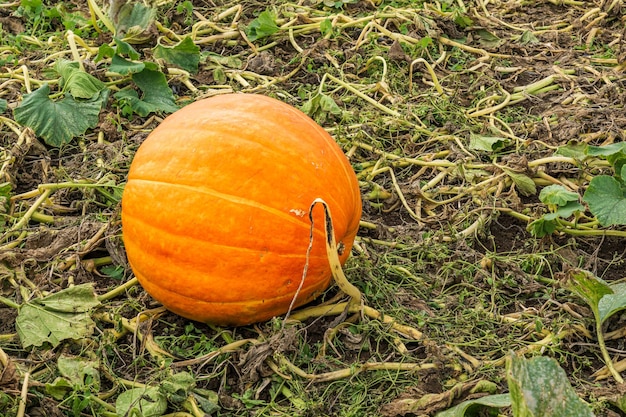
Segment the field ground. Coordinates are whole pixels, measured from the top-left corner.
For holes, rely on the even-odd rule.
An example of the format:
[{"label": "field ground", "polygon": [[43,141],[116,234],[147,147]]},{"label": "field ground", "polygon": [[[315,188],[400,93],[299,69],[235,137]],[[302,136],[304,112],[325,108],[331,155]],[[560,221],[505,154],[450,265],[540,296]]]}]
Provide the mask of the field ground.
[{"label": "field ground", "polygon": [[[415,1],[393,0],[210,1],[159,1],[150,9],[134,9],[114,0],[112,12],[96,1],[104,15],[94,28],[84,2],[24,0],[0,5],[0,153],[0,231],[0,414],[37,416],[125,415],[133,388],[150,388],[152,414],[242,416],[432,416],[470,398],[507,393],[507,357],[554,357],[570,384],[597,416],[626,416],[626,386],[618,380],[626,365],[624,300],[602,318],[603,343],[598,341],[593,301],[602,296],[593,285],[584,300],[572,282],[581,270],[618,288],[625,278],[626,212],[622,195],[605,215],[616,221],[599,221],[583,197],[594,177],[618,178],[622,160],[590,149],[615,149],[626,137],[626,6],[622,0]],[[125,285],[132,277],[122,243],[119,200],[135,149],[168,111],[196,99],[233,91],[271,95],[306,111],[333,135],[350,159],[360,181],[364,204],[363,223],[344,273],[363,294],[367,310],[355,316],[308,318],[283,326],[281,318],[241,328],[219,328],[185,320],[163,310],[137,285]],[[51,314],[33,299],[91,282],[99,299],[74,291],[85,311],[61,311],[69,326],[50,329],[20,330],[18,314]],[[82,98],[60,88],[59,78],[88,73],[109,87]],[[560,185],[580,208],[566,213],[539,194],[548,185]],[[131,62],[164,75],[173,94],[147,86]],[[102,104],[92,125],[61,112],[92,108],[93,101]],[[33,116],[23,102],[34,91],[44,92]],[[156,46],[185,45],[174,58]],[[331,300],[338,292],[334,285],[318,302]],[[60,65],[63,60],[80,61],[82,66]],[[514,415],[507,406],[495,409],[503,415]],[[607,355],[614,365],[614,375],[606,367]],[[390,318],[410,329],[393,328]],[[115,44],[111,30],[125,41]]]}]

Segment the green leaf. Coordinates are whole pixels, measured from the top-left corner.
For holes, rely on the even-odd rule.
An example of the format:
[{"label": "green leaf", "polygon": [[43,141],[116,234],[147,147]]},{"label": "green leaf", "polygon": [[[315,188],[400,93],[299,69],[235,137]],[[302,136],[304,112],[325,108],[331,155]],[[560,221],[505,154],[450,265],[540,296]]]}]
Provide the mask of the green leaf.
[{"label": "green leaf", "polygon": [[216,392],[202,389],[196,389],[192,394],[195,399],[201,408],[206,414],[211,415],[215,413],[220,409],[219,402],[219,397]]},{"label": "green leaf", "polygon": [[275,21],[275,15],[267,10],[260,13],[258,17],[252,21],[246,29],[246,34],[248,38],[251,42],[270,36],[279,30],[279,28]]},{"label": "green leaf", "polygon": [[570,202],[578,201],[579,197],[578,193],[573,192],[568,190],[563,186],[554,184],[555,185],[550,185],[543,188],[540,193],[539,196],[540,201],[548,205],[560,206],[564,206]]},{"label": "green leaf", "polygon": [[8,107],[8,103],[6,99],[4,99],[0,98],[0,113],[2,113],[6,111]]},{"label": "green leaf", "polygon": [[160,383],[159,391],[171,402],[177,404],[182,403],[188,396],[195,387],[195,378],[189,373],[184,371],[172,375]]},{"label": "green leaf", "polygon": [[555,359],[541,356],[528,359],[511,354],[507,366],[507,379],[511,398],[513,415],[517,417],[593,417],[594,415],[586,403],[579,398],[567,379],[567,375]]},{"label": "green leaf", "polygon": [[135,416],[150,417],[158,417],[165,413],[167,406],[167,401],[164,395],[160,393],[158,388],[154,387],[148,387],[144,388],[136,388],[128,390],[119,395],[115,405],[117,417]]},{"label": "green leaf", "polygon": [[80,69],[78,63],[63,59],[61,59],[55,63],[54,69],[62,76],[62,86],[64,91],[69,91],[73,97],[88,99],[93,97],[106,88],[105,84],[101,81],[84,71]]},{"label": "green leaf", "polygon": [[99,46],[98,50],[98,54],[97,54],[95,59],[94,60],[96,63],[101,61],[103,59],[107,58],[111,58],[115,55],[116,51],[116,49],[112,47],[108,44],[103,44]]},{"label": "green leaf", "polygon": [[99,95],[91,99],[78,101],[68,94],[61,101],[53,101],[48,97],[50,90],[48,84],[44,85],[32,93],[25,95],[23,101],[14,111],[15,120],[22,125],[32,128],[36,134],[44,139],[47,144],[58,147],[70,142],[73,137],[83,134],[88,129],[96,126],[99,120],[99,113],[108,95],[108,90],[102,90]]},{"label": "green leaf", "polygon": [[328,36],[326,35],[332,34],[333,31],[332,20],[328,18],[326,18],[326,19],[320,22],[320,31],[323,36]]},{"label": "green leaf", "polygon": [[116,53],[120,55],[126,55],[132,60],[137,60],[140,58],[140,54],[128,43],[116,37],[114,41],[116,45]]},{"label": "green leaf", "polygon": [[[584,194],[583,199],[589,206],[591,212],[603,226],[618,225],[626,225],[626,186],[624,181],[620,182],[612,176],[601,175],[593,178]],[[622,177],[626,170],[622,166]]]},{"label": "green leaf", "polygon": [[531,234],[535,237],[540,238],[552,234],[556,230],[557,224],[554,219],[546,219],[545,216],[536,220],[535,220],[528,225],[528,229]]},{"label": "green leaf", "polygon": [[569,157],[580,161],[584,160],[587,156],[586,152],[587,148],[587,143],[581,143],[571,141],[566,145],[558,147],[556,151],[555,150],[555,155],[560,156]]},{"label": "green leaf", "polygon": [[146,66],[144,62],[136,62],[128,60],[118,55],[114,55],[112,59],[109,71],[124,75],[138,73],[144,70]]},{"label": "green leaf", "polygon": [[590,145],[586,147],[586,154],[590,156],[607,157],[617,154],[622,153],[626,153],[626,142],[619,142],[611,144],[602,146],[594,146]]},{"label": "green leaf", "polygon": [[172,91],[167,82],[165,75],[161,72],[147,66],[144,70],[139,73],[133,75],[133,80],[137,86],[141,89],[144,94],[144,100],[150,103],[161,106],[162,111],[173,112],[179,109],[175,102],[175,98]]},{"label": "green leaf", "polygon": [[57,400],[62,400],[67,394],[73,390],[73,385],[68,381],[66,379],[61,377],[57,377],[52,383],[45,383],[45,392]]},{"label": "green leaf", "polygon": [[526,175],[512,170],[504,167],[504,171],[512,180],[520,193],[525,196],[528,196],[536,194],[536,185],[532,179]]},{"label": "green leaf", "polygon": [[124,274],[125,268],[119,265],[107,265],[100,268],[100,273],[101,273],[107,276],[116,280],[121,280],[124,276]]},{"label": "green leaf", "polygon": [[490,395],[483,397],[465,401],[445,411],[437,413],[435,417],[460,417],[480,415],[492,415],[485,413],[479,413],[479,410],[492,409],[497,409],[511,406],[510,394],[504,394]]},{"label": "green leaf", "polygon": [[605,295],[598,301],[598,310],[600,321],[602,324],[610,317],[616,313],[625,309],[626,309],[626,283],[620,283],[609,286],[614,293]]},{"label": "green leaf", "polygon": [[157,58],[163,59],[169,63],[174,64],[191,73],[197,73],[200,59],[200,49],[193,41],[190,37],[185,37],[183,40],[173,47],[166,47],[161,45],[157,45],[154,50],[154,56]]},{"label": "green leaf", "polygon": [[123,90],[115,94],[116,98],[121,101],[127,103],[134,112],[143,117],[147,116],[149,113],[156,112],[172,113],[178,110],[174,96],[163,73],[146,68],[139,73],[133,75],[133,80],[143,94],[140,99],[138,95],[134,90]]},{"label": "green leaf", "polygon": [[571,216],[575,213],[584,211],[585,207],[581,204],[577,202],[569,202],[563,206],[558,208],[555,212],[546,214],[544,217],[547,220],[554,220],[559,217],[563,218],[567,218]]},{"label": "green leaf", "polygon": [[480,135],[471,133],[470,138],[469,148],[473,150],[483,151],[488,152],[496,152],[501,150],[509,144],[510,140],[502,137],[493,137]]},{"label": "green leaf", "polygon": [[16,321],[17,332],[24,348],[31,346],[40,346],[48,342],[54,347],[58,346],[61,341],[68,339],[78,339],[90,336],[93,332],[95,325],[89,314],[89,310],[99,305],[94,293],[92,284],[82,284],[61,291],[43,298],[33,300],[21,306]]},{"label": "green leaf", "polygon": [[539,42],[538,38],[534,35],[532,31],[528,30],[525,30],[521,35],[517,37],[516,41],[521,44],[524,45],[534,44],[539,43]]}]

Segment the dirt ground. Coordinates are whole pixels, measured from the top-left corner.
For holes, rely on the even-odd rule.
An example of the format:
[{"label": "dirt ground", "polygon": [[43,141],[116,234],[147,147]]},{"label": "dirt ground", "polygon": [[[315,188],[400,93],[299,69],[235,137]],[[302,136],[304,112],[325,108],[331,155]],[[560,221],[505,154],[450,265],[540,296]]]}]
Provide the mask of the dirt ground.
[{"label": "dirt ground", "polygon": [[[159,309],[146,320],[129,322],[160,306],[137,285],[103,303],[93,314],[96,326],[92,336],[58,345],[23,348],[16,334],[17,308],[0,303],[0,347],[8,359],[0,368],[0,408],[14,412],[26,371],[32,377],[25,416],[116,415],[100,403],[112,403],[128,381],[154,385],[169,372],[189,371],[196,379],[196,387],[217,394],[219,408],[212,415],[393,416],[431,415],[487,393],[471,393],[470,385],[482,380],[493,382],[497,393],[507,392],[504,358],[511,352],[555,357],[579,396],[601,417],[626,415],[616,403],[625,399],[626,389],[607,374],[598,346],[591,309],[564,286],[564,277],[570,268],[582,268],[612,284],[625,280],[626,237],[616,234],[586,236],[560,231],[538,238],[529,233],[528,223],[549,211],[539,199],[540,188],[556,181],[583,195],[591,177],[609,171],[609,167],[550,160],[557,148],[574,143],[602,146],[626,139],[626,5],[621,1],[477,1],[409,2],[401,1],[273,2],[192,0],[193,14],[173,0],[156,8],[156,19],[177,35],[191,34],[194,23],[207,19],[206,32],[194,32],[203,57],[198,71],[187,78],[165,71],[179,104],[230,90],[270,95],[301,108],[319,91],[332,98],[339,111],[309,107],[311,115],[336,138],[357,172],[363,195],[363,218],[353,255],[343,269],[363,294],[366,305],[423,333],[421,340],[397,334],[381,320],[368,317],[311,318],[284,331],[280,319],[234,330],[189,321]],[[134,152],[165,114],[126,115],[112,96],[106,103],[97,126],[60,147],[51,146],[14,120],[12,111],[26,94],[22,65],[32,80],[54,79],[45,56],[68,48],[63,38],[37,31],[41,48],[16,35],[32,30],[31,23],[13,7],[2,5],[0,11],[4,46],[19,39],[20,56],[3,55],[0,94],[10,108],[2,114],[0,142],[3,157],[0,182],[11,184],[0,229],[4,229],[0,259],[0,296],[17,304],[77,284],[92,283],[101,296],[133,278],[124,250],[119,198]],[[100,391],[69,389],[65,399],[50,399],[45,387],[60,376],[54,363],[62,355],[100,359]],[[283,30],[253,43],[237,34],[223,39],[217,35],[246,28],[267,6],[276,14],[279,26],[292,21],[293,31]],[[626,316],[618,313],[603,325],[613,362],[624,363]],[[42,215],[14,228],[41,194],[41,184],[67,184],[81,181],[103,184],[102,190],[67,185],[56,188],[37,210]],[[524,194],[509,176],[488,182],[503,172],[503,166],[534,180],[538,191]],[[150,51],[167,31],[156,26],[145,42],[135,46],[146,62],[154,59]],[[500,137],[505,146],[490,153],[470,146],[476,136]],[[86,69],[105,83],[114,78],[88,53]],[[368,362],[415,365],[415,369],[368,370],[360,366]],[[425,399],[429,393],[443,396],[408,411],[405,400]],[[106,30],[86,41],[95,47],[112,41]],[[49,18],[48,33],[66,33],[59,19]],[[543,79],[548,88],[535,95],[526,88]],[[66,2],[69,9],[89,16],[82,2]],[[317,303],[331,300],[339,291],[333,286]],[[318,27],[326,18],[332,28],[325,37]],[[233,7],[239,11],[220,20],[217,16]],[[163,360],[153,344],[173,357]],[[169,413],[181,408],[170,402]],[[624,232],[621,225],[607,229]]]}]

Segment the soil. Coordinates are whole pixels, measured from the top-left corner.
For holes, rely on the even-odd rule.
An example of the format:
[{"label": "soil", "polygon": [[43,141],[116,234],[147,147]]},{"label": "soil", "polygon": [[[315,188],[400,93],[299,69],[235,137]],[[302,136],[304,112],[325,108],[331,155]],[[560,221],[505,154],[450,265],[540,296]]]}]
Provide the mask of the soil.
[{"label": "soil", "polygon": [[[560,233],[536,239],[528,232],[528,223],[491,208],[512,208],[532,215],[546,210],[536,195],[525,196],[509,184],[495,192],[469,196],[447,205],[429,208],[422,186],[442,171],[398,164],[398,188],[388,176],[370,180],[393,195],[380,201],[366,198],[370,190],[364,185],[364,224],[359,233],[362,254],[357,251],[347,273],[374,304],[378,294],[367,286],[375,273],[365,268],[385,267],[394,262],[425,281],[423,295],[404,285],[406,279],[389,275],[390,284],[399,283],[395,293],[380,295],[391,311],[419,312],[407,318],[407,323],[425,330],[428,339],[423,342],[405,341],[411,360],[457,365],[465,362],[451,358],[448,341],[463,338],[437,329],[440,310],[458,311],[460,305],[487,305],[496,285],[490,279],[499,278],[498,297],[507,296],[511,302],[501,306],[500,316],[534,311],[545,327],[554,325],[555,333],[565,320],[554,302],[575,313],[572,322],[590,324],[589,308],[559,288],[559,281],[570,268],[584,268],[612,284],[625,279],[626,245],[625,237],[581,237]],[[593,5],[566,7],[563,2],[503,2],[488,5],[488,15],[471,1],[471,26],[463,27],[443,14],[423,12],[429,26],[399,18],[385,20],[388,29],[420,38],[465,39],[466,45],[490,51],[488,59],[459,53],[459,48],[445,47],[453,57],[437,70],[448,94],[447,103],[435,97],[426,71],[413,78],[413,91],[408,91],[406,77],[366,91],[384,105],[413,103],[423,122],[439,136],[457,135],[467,145],[470,134],[491,134],[490,121],[468,121],[450,113],[463,113],[482,96],[503,91],[509,92],[558,73],[561,88],[529,98],[501,117],[510,117],[508,125],[522,141],[497,162],[530,175],[538,174],[527,162],[552,155],[555,147],[574,141],[602,145],[626,140],[626,102],[624,4],[609,9],[609,1],[596,2],[604,14],[597,14],[594,48],[583,48],[592,28],[582,19]],[[55,292],[72,284],[93,283],[97,294],[104,294],[132,277],[123,246],[119,204],[92,189],[61,188],[41,213],[55,217],[52,223],[31,222],[22,229],[28,236],[18,245],[0,253],[0,294],[21,305],[24,296]],[[98,181],[107,176],[116,184],[123,184],[136,149],[160,120],[160,116],[122,120],[111,99],[96,128],[62,148],[51,147],[28,130],[19,146],[17,134],[3,127],[0,144],[13,158],[2,173],[15,196],[37,190],[40,185],[84,179]],[[416,49],[383,36],[376,42],[357,48],[361,28],[348,27],[338,36],[326,40],[317,32],[296,39],[301,52],[284,36],[272,47],[256,53],[244,42],[202,44],[202,52],[240,58],[243,70],[283,82],[258,92],[281,96],[296,106],[304,103],[297,95],[301,89],[315,91],[325,72],[340,68],[344,78],[355,82],[375,71],[365,66],[370,47],[384,52],[391,72],[407,74]],[[219,393],[224,410],[241,411],[251,404],[241,399],[253,387],[260,402],[272,398],[266,387],[277,373],[273,358],[296,356],[303,344],[319,347],[337,323],[334,317],[308,320],[299,329],[276,330],[276,321],[228,331],[228,335],[260,341],[216,364],[194,363],[189,370],[221,376],[198,384]],[[351,97],[339,89],[329,93],[340,106],[352,112],[347,124],[336,114],[318,114],[316,120],[333,132],[347,152],[355,142],[370,140],[375,149],[410,159],[445,151],[444,160],[461,163],[469,158],[465,149],[453,140],[444,143],[420,136],[401,120],[368,121]],[[468,377],[466,371],[450,367],[438,371],[418,370],[415,383],[379,404],[380,416],[429,415],[471,397],[469,386],[454,399],[443,382]],[[573,332],[554,351],[581,396],[588,400],[616,395],[624,387],[607,378],[593,386],[588,382],[603,363],[593,342]],[[335,335],[342,343],[338,358],[316,357],[316,369],[336,370],[340,364],[358,364],[386,357],[391,362],[407,359],[395,351],[393,337],[374,338],[372,329],[345,330]],[[107,352],[112,368],[122,379],[147,381],[158,365],[149,362],[150,368],[125,367],[145,353],[146,343],[129,333],[117,340],[115,352]],[[108,306],[118,316],[131,319],[139,313],[159,306],[138,286]],[[166,327],[183,338],[188,321],[166,311],[143,326],[146,334],[164,334]],[[587,186],[581,168],[554,162],[541,168],[551,178],[569,178]],[[423,397],[426,393],[442,395],[414,414],[401,408],[399,400]],[[478,231],[460,240],[453,236],[480,210],[488,213]],[[0,335],[15,333],[16,308],[4,307],[0,309]],[[0,24],[11,33],[24,32],[24,19],[1,11]],[[378,153],[355,146],[351,161],[356,167],[377,161]],[[346,16],[374,11],[376,1],[344,2]],[[41,351],[21,350],[12,345],[11,359],[24,363],[46,357]],[[569,31],[535,30],[536,41],[521,42],[519,28],[561,27],[571,24]],[[56,406],[33,402],[28,415],[66,415]],[[193,76],[192,82],[203,87],[216,84],[217,72],[207,69]],[[9,84],[2,95],[13,107],[21,101],[23,92],[19,85]],[[531,273],[518,259],[528,259],[535,254],[550,264]],[[611,51],[620,71],[597,64],[602,47]],[[231,6],[230,2],[193,0],[192,6],[209,14],[208,8]],[[223,345],[219,329],[196,322],[196,329]],[[259,5],[244,1],[241,18],[246,24],[255,17]],[[616,359],[625,359],[623,338],[607,341]],[[339,405],[322,404],[308,415],[338,415]],[[0,388],[14,391],[18,384],[6,369],[0,376]],[[16,215],[27,210],[33,199],[14,199],[10,211]],[[476,346],[469,342],[471,355],[487,359],[492,346]],[[95,261],[105,258],[123,273],[110,276]],[[607,324],[606,332],[623,330],[625,318],[618,315]],[[475,372],[471,377],[493,377],[502,391],[507,386],[501,374]],[[605,401],[597,415],[626,415]],[[442,188],[464,186],[465,179],[450,176]],[[515,329],[501,325],[492,329],[502,340]],[[173,8],[167,12],[182,32],[185,22]],[[479,291],[464,300],[457,287],[478,287]],[[181,96],[193,94],[175,80],[171,83]],[[424,91],[433,95],[426,110],[420,110]],[[116,326],[98,319],[98,333]],[[478,155],[473,162],[490,163],[493,155]],[[405,208],[421,207],[419,222]],[[472,283],[459,267],[471,265]],[[392,248],[407,245],[406,253],[394,254]],[[44,68],[33,66],[31,77],[38,77]],[[566,68],[575,70],[570,79],[559,71]],[[334,287],[318,303],[337,295]],[[319,2],[299,2],[318,10]],[[446,276],[445,266],[449,264],[456,270]],[[325,390],[311,387],[312,397]],[[500,65],[519,70],[497,71]],[[76,344],[62,349],[78,352]],[[301,15],[302,24],[314,17]],[[557,350],[575,350],[571,356]],[[38,59],[35,53],[22,62]],[[584,357],[581,365],[571,358]],[[470,328],[467,337],[477,337]]]}]

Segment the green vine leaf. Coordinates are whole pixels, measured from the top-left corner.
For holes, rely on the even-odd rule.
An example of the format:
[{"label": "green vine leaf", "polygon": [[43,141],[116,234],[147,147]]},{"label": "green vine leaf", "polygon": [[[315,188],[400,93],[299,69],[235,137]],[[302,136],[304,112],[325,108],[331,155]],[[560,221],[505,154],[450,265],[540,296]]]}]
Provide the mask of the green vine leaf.
[{"label": "green vine leaf", "polygon": [[568,190],[564,187],[560,185],[553,184],[545,187],[540,191],[539,197],[540,201],[550,206],[564,206],[571,202],[576,202],[579,200],[579,196],[577,193]]},{"label": "green vine leaf", "polygon": [[601,323],[604,323],[608,318],[617,313],[626,309],[626,283],[619,283],[609,286],[613,293],[604,295],[598,302],[598,313]]},{"label": "green vine leaf", "polygon": [[142,71],[146,68],[146,64],[142,62],[137,62],[125,59],[117,54],[112,57],[111,64],[109,67],[109,71],[117,73],[123,75],[133,74],[138,73]]},{"label": "green vine leaf", "polygon": [[591,212],[603,226],[622,225],[626,225],[626,164],[621,168],[621,176],[620,180],[610,176],[602,175],[593,178],[584,194],[583,199],[589,206]]},{"label": "green vine leaf", "polygon": [[137,92],[131,89],[122,90],[115,94],[115,98],[117,98],[127,110],[126,113],[135,113],[143,117],[151,113],[155,112],[172,113],[179,109],[175,102],[175,98],[168,84],[165,76],[162,72],[146,68],[142,71],[133,75],[133,80],[142,93],[141,99]]},{"label": "green vine leaf", "polygon": [[176,65],[185,70],[191,73],[197,73],[200,59],[200,49],[193,41],[190,37],[185,37],[182,41],[173,47],[169,47],[158,45],[154,48],[154,56],[157,58],[163,59],[169,63]]},{"label": "green vine leaf", "polygon": [[91,99],[78,101],[68,94],[61,100],[55,101],[49,98],[50,88],[45,84],[37,90],[24,96],[22,103],[14,110],[15,121],[23,125],[29,127],[49,145],[59,147],[70,142],[75,137],[85,133],[87,129],[95,127],[99,120],[99,114],[108,96],[108,90],[104,89]]},{"label": "green vine leaf", "polygon": [[258,17],[252,21],[246,29],[246,34],[248,38],[251,42],[270,36],[279,30],[279,28],[275,22],[276,16],[270,11],[267,10],[260,13]]}]

